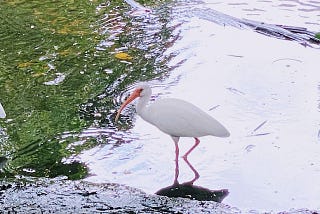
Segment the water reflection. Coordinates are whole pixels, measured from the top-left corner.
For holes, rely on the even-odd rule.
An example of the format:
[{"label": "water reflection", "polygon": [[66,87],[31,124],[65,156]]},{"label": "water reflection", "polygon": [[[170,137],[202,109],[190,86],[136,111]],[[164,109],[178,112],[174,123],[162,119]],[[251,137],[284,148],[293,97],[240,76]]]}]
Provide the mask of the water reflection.
[{"label": "water reflection", "polygon": [[194,185],[194,182],[199,179],[200,176],[198,172],[189,161],[187,158],[183,158],[183,159],[194,174],[194,178],[192,180],[184,182],[181,185],[178,181],[179,173],[179,150],[178,146],[176,146],[175,155],[175,173],[174,180],[173,184],[167,187],[162,188],[155,193],[158,195],[170,197],[180,197],[193,199],[203,201],[209,201],[222,202],[222,201],[229,193],[227,189],[217,190],[212,190],[199,186]]}]

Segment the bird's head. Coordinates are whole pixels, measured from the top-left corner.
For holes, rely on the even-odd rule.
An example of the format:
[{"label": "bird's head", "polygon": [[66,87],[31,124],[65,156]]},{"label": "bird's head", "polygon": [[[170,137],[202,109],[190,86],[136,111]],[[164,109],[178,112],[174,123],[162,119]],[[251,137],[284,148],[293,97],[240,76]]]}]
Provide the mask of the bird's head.
[{"label": "bird's head", "polygon": [[150,96],[151,94],[151,88],[147,85],[140,85],[142,86],[138,86],[132,93],[123,103],[118,111],[116,116],[115,118],[115,122],[117,122],[119,118],[121,111],[130,103],[134,100],[139,97]]},{"label": "bird's head", "polygon": [[137,89],[139,93],[139,97],[150,96],[152,92],[151,93],[151,89],[149,85],[144,84],[142,85],[141,85],[134,90],[136,91]]}]

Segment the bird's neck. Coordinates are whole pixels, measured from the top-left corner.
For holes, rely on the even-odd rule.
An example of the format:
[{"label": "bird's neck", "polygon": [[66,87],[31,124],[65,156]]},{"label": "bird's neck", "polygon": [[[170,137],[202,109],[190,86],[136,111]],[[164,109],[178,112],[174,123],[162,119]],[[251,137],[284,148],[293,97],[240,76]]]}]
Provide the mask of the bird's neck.
[{"label": "bird's neck", "polygon": [[146,120],[147,112],[148,107],[147,106],[151,96],[143,96],[145,97],[140,97],[136,107],[137,114],[142,117],[142,118]]}]

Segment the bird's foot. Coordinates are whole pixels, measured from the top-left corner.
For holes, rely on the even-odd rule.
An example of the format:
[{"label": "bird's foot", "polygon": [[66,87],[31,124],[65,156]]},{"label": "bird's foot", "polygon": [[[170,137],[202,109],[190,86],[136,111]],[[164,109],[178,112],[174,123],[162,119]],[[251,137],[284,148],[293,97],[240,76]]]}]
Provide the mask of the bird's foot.
[{"label": "bird's foot", "polygon": [[182,183],[182,185],[189,186],[193,186],[194,181],[192,181],[194,180]]}]

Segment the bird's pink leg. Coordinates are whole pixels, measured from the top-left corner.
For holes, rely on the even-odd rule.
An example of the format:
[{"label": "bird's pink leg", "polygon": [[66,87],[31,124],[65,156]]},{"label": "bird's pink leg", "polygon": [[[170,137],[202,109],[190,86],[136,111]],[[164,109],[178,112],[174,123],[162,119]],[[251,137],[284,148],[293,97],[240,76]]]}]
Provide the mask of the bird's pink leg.
[{"label": "bird's pink leg", "polygon": [[185,153],[186,154],[182,156],[184,160],[187,160],[187,156],[199,145],[200,141],[198,138],[194,138],[195,140],[195,144]]},{"label": "bird's pink leg", "polygon": [[193,185],[194,182],[199,179],[200,176],[197,170],[193,167],[189,161],[185,158],[186,159],[184,159],[187,164],[194,173],[194,175],[195,177],[190,181],[183,183],[186,184]]},{"label": "bird's pink leg", "polygon": [[178,143],[179,141],[179,137],[172,137],[173,140],[175,144],[175,156],[176,154],[175,161],[175,173],[174,184],[180,184],[178,183],[179,169],[178,159],[179,157],[179,148]]}]

